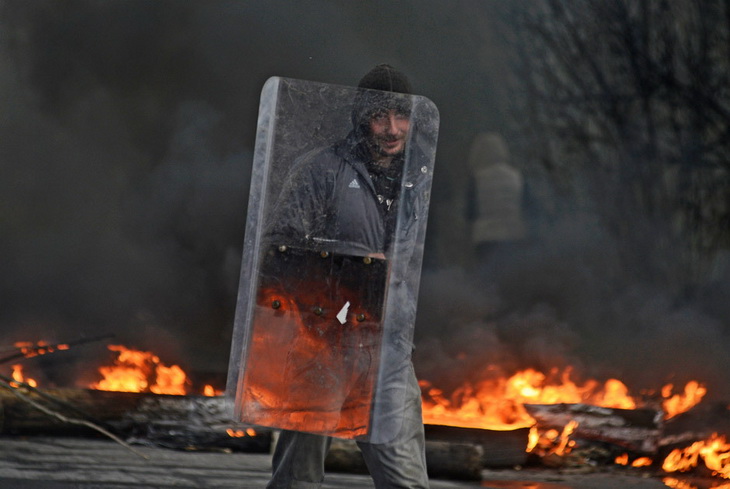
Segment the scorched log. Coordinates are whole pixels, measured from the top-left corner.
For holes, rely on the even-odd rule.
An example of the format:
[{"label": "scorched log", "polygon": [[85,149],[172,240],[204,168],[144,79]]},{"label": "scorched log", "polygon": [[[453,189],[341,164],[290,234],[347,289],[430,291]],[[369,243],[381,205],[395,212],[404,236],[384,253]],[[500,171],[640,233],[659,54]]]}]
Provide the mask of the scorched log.
[{"label": "scorched log", "polygon": [[607,408],[578,403],[580,404],[557,404],[547,405],[525,404],[525,409],[536,421],[537,427],[541,430],[555,429],[559,432],[572,420],[579,424],[570,437],[577,440],[595,441],[612,444],[637,454],[651,455],[656,452],[663,425],[663,412],[651,409],[627,409]]}]

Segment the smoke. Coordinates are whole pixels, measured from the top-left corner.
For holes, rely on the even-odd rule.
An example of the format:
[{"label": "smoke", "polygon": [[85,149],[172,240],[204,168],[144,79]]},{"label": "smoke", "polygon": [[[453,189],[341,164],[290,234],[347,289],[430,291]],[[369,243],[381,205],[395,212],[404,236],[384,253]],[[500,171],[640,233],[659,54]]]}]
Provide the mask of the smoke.
[{"label": "smoke", "polygon": [[[394,9],[390,2],[243,2],[111,1],[27,2],[7,0],[0,3],[0,87],[5,95],[0,102],[0,195],[0,253],[6,257],[0,277],[0,325],[3,345],[19,340],[62,341],[109,332],[128,346],[155,350],[169,362],[200,370],[226,370],[241,252],[259,91],[267,77],[275,75],[352,85],[373,65],[387,61],[409,73],[420,93],[459,101],[461,106],[472,107],[453,95],[445,82],[458,72],[475,71],[467,56],[451,56],[450,71],[438,59],[466,44],[472,34],[457,28],[458,18],[438,2],[424,7],[422,2],[404,2]],[[481,87],[487,77],[469,77],[468,85],[475,98],[486,100]],[[83,347],[103,356],[106,352],[100,345]],[[433,37],[433,28],[443,29],[443,36]],[[435,28],[433,14],[442,19]]]},{"label": "smoke", "polygon": [[[24,8],[12,3],[4,5],[7,18],[22,21],[13,28],[17,36],[1,45],[3,94],[0,147],[2,171],[2,237],[0,251],[7,259],[0,280],[2,344],[23,340],[67,341],[100,333],[115,333],[114,341],[171,355],[174,361],[210,368],[208,359],[227,355],[232,305],[236,292],[248,190],[251,152],[244,143],[225,139],[232,118],[201,96],[177,94],[157,97],[165,89],[181,92],[190,91],[180,80],[167,87],[164,80],[137,80],[141,70],[152,70],[148,46],[125,42],[129,32],[109,32],[103,45],[79,43],[78,37],[97,35],[107,21],[120,18],[152,45],[161,43],[145,20],[114,15],[125,9],[121,3],[60,5],[50,3]],[[55,13],[64,20],[64,13],[73,17],[69,27],[50,20]],[[75,358],[82,358],[93,346],[86,346]],[[62,55],[49,65],[49,56]],[[138,49],[141,60],[131,54]],[[71,27],[80,29],[72,37]]]},{"label": "smoke", "polygon": [[[498,376],[510,376],[518,370],[531,367],[546,373],[571,366],[573,380],[618,378],[628,385],[633,394],[649,390],[656,392],[668,382],[680,390],[689,380],[698,380],[708,385],[708,398],[726,400],[730,395],[730,360],[727,354],[730,338],[723,317],[712,313],[706,302],[695,296],[682,300],[668,287],[640,280],[634,271],[623,269],[617,252],[619,244],[586,216],[573,215],[551,227],[550,234],[538,239],[495,246],[470,272],[451,270],[425,273],[419,301],[418,338],[415,356],[418,373],[448,393],[466,380],[473,382]],[[668,260],[657,255],[646,260]]]},{"label": "smoke", "polygon": [[[622,269],[611,236],[584,216],[567,216],[539,239],[499,246],[467,268],[461,257],[471,252],[461,212],[468,181],[466,155],[474,134],[504,128],[508,103],[504,97],[505,50],[491,30],[496,2],[458,3],[418,0],[403,2],[311,2],[54,1],[6,0],[0,4],[0,221],[0,346],[19,340],[69,341],[79,336],[116,333],[115,341],[158,353],[165,361],[202,371],[226,370],[241,253],[259,91],[267,78],[274,75],[352,85],[373,65],[387,61],[409,74],[416,91],[432,98],[440,108],[442,125],[417,329],[416,365],[420,375],[446,387],[499,370],[509,373],[519,368],[575,365],[577,374],[622,377],[639,387],[692,377],[709,382],[710,390],[726,396],[728,387],[726,276],[706,295],[679,304],[671,292],[635,278],[631,270]],[[66,357],[70,363],[108,354],[100,344]]]}]

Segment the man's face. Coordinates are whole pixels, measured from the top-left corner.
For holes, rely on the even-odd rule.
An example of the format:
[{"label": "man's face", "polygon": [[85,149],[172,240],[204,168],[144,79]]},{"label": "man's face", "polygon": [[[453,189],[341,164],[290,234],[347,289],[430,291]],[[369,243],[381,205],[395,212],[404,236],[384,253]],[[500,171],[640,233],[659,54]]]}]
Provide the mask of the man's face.
[{"label": "man's face", "polygon": [[376,113],[372,116],[369,123],[371,147],[377,155],[391,157],[399,155],[404,151],[408,134],[410,127],[410,117],[393,109],[388,109]]}]

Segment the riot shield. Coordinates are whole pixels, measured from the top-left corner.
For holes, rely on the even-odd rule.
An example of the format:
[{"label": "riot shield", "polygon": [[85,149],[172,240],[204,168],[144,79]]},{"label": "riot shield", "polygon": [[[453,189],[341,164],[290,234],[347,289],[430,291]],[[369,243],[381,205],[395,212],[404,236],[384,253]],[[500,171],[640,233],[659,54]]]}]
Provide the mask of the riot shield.
[{"label": "riot shield", "polygon": [[[433,103],[423,97],[274,77],[268,80],[262,91],[242,265],[226,394],[234,401],[236,418],[250,424],[379,443],[388,442],[399,432],[403,417],[407,379],[411,372],[410,357],[438,125],[438,113]],[[391,111],[408,120],[404,150],[392,158],[387,188],[379,181],[371,162],[376,152],[368,124],[381,113]]]}]

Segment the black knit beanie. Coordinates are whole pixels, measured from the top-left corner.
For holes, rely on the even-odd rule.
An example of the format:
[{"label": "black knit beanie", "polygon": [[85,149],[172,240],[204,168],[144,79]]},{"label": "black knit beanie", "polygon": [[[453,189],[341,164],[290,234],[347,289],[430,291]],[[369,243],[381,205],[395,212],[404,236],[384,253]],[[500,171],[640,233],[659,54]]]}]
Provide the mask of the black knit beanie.
[{"label": "black knit beanie", "polygon": [[393,92],[408,94],[412,93],[411,84],[406,76],[388,64],[380,64],[375,67],[362,78],[358,85],[359,88],[372,89]]}]

